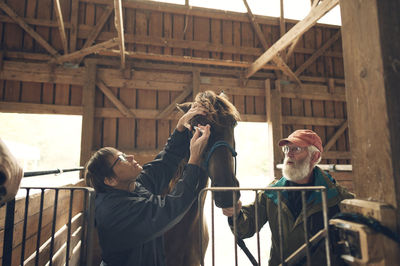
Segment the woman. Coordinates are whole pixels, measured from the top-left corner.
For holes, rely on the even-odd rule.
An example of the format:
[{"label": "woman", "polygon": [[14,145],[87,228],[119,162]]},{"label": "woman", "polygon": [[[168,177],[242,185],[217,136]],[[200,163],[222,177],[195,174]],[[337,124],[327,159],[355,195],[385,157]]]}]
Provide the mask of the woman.
[{"label": "woman", "polygon": [[[135,160],[133,155],[126,155],[114,148],[106,147],[99,150],[93,155],[86,165],[85,178],[88,184],[94,187],[96,192],[95,207],[95,220],[102,252],[102,265],[131,265],[164,265],[163,234],[174,225],[180,221],[199,193],[200,182],[206,182],[206,173],[200,166],[202,155],[210,135],[210,126],[198,126],[192,138],[189,130],[185,127],[194,115],[206,115],[206,110],[200,106],[195,106],[179,119],[177,126],[164,148],[153,161],[142,166]],[[178,166],[189,150],[190,143],[190,156],[181,178],[175,186],[173,191],[165,196],[161,195],[175,174]]]}]

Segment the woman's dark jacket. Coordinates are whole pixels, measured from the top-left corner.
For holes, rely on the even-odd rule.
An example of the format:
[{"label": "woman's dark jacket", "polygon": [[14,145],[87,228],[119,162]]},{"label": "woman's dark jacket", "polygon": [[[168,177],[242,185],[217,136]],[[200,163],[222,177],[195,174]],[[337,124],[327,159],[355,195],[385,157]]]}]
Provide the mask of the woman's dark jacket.
[{"label": "woman's dark jacket", "polygon": [[153,161],[144,165],[143,169],[136,182],[136,187],[133,192],[111,189],[106,192],[97,194],[95,202],[95,220],[102,252],[103,265],[120,266],[127,265],[131,266],[140,265],[148,266],[157,265],[164,265],[163,234],[174,225],[178,223],[195,199],[198,193],[199,182],[205,182],[205,173],[200,167],[190,164],[186,165],[182,176],[171,193],[165,196],[159,196],[174,176],[181,161],[189,152],[190,134],[188,130],[181,132],[175,130],[168,140],[166,145]]}]

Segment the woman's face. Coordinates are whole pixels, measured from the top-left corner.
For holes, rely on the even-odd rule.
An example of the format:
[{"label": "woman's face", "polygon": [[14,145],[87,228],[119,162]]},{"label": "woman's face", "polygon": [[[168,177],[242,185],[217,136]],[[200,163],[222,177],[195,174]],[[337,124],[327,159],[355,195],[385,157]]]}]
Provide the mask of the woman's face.
[{"label": "woman's face", "polygon": [[132,155],[127,155],[117,150],[116,151],[112,159],[111,163],[111,167],[113,171],[118,182],[122,182],[123,183],[127,181],[137,180],[136,179],[137,177],[140,173],[143,168],[142,167],[138,162],[134,160],[134,156]]}]

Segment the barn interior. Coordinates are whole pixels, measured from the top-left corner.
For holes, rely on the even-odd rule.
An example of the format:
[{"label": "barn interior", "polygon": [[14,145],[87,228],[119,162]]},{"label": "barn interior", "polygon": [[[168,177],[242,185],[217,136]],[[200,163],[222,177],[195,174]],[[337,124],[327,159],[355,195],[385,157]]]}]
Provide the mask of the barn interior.
[{"label": "barn interior", "polygon": [[[301,20],[286,19],[283,10],[284,0],[280,0],[281,17],[255,15],[247,0],[242,0],[247,12],[226,11],[192,6],[189,0],[182,4],[137,0],[0,0],[0,81],[0,112],[9,113],[82,115],[80,166],[84,166],[92,154],[101,147],[113,146],[127,154],[135,154],[138,161],[150,161],[164,145],[165,141],[172,132],[180,115],[175,104],[192,100],[198,92],[209,90],[225,93],[240,112],[241,121],[268,123],[268,139],[275,177],[281,177],[282,150],[276,143],[297,129],[312,129],[321,137],[324,149],[321,162],[337,181],[356,195],[356,200],[349,202],[346,208],[377,220],[394,234],[400,232],[400,68],[400,2],[372,0],[309,0],[310,12]],[[32,264],[40,256],[40,263],[47,264],[52,231],[61,231],[52,251],[59,264],[94,265],[99,262],[99,248],[94,239],[92,250],[82,252],[84,246],[66,247],[61,244],[74,233],[68,221],[70,217],[76,217],[72,228],[79,228],[84,219],[82,214],[88,209],[83,200],[88,191],[79,189],[86,186],[82,180],[72,186],[77,188],[76,197],[68,199],[68,192],[55,193],[42,190],[58,201],[58,207],[54,212],[54,203],[50,200],[44,204],[39,195],[32,195],[28,213],[24,197],[15,200],[13,220],[10,226],[6,220],[9,204],[2,206],[0,210],[0,254],[2,265]],[[400,260],[400,244],[389,237],[362,224],[348,223],[345,231],[348,235],[356,234],[358,238],[349,241],[357,254],[346,254],[350,265],[396,265]],[[316,22],[336,6],[340,6],[342,26],[323,24]],[[52,230],[53,212],[59,219]],[[75,233],[89,236],[88,231]],[[6,231],[12,225],[11,235]]]}]

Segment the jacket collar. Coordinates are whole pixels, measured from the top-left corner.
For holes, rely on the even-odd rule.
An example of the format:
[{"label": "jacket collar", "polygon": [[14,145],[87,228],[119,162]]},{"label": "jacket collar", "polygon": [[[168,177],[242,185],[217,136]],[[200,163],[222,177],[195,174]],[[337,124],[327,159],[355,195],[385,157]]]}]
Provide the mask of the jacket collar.
[{"label": "jacket collar", "polygon": [[[314,186],[323,186],[327,188],[327,198],[328,200],[335,197],[339,194],[338,191],[334,185],[335,181],[330,175],[322,171],[319,167],[315,167],[313,171],[314,179]],[[322,197],[320,191],[313,191],[307,200],[307,203],[313,202],[314,204],[318,204],[322,202]],[[266,196],[273,200],[276,205],[278,202],[278,195],[277,191],[265,191]],[[274,187],[284,187],[288,185],[287,182],[289,181],[284,177],[283,177],[275,183],[269,186]],[[282,191],[282,196],[288,201],[288,195],[287,191]]]}]

